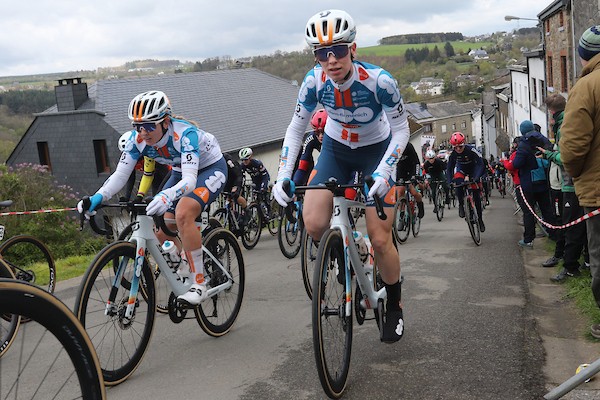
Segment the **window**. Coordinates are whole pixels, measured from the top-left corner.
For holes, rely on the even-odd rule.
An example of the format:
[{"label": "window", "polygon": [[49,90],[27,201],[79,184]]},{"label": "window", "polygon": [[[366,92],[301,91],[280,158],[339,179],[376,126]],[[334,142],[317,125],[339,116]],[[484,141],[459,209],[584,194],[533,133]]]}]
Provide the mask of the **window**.
[{"label": "window", "polygon": [[52,168],[49,154],[49,150],[48,143],[46,142],[37,142],[37,144],[39,160],[40,165],[46,166],[50,172],[52,172]]},{"label": "window", "polygon": [[554,86],[553,77],[552,58],[553,57],[549,56],[547,58],[547,75],[548,87],[552,87]]},{"label": "window", "polygon": [[94,140],[93,143],[94,147],[94,151],[96,162],[96,168],[98,174],[105,173],[110,173],[110,169],[107,150],[106,144],[106,140]]},{"label": "window", "polygon": [[559,26],[562,27],[564,26],[564,18],[563,11],[560,11],[559,14]]},{"label": "window", "polygon": [[566,56],[562,56],[560,57],[561,79],[561,90],[562,92],[566,92],[568,91],[567,84],[567,60]]},{"label": "window", "polygon": [[455,132],[456,130],[456,124],[452,124],[452,131]]},{"label": "window", "polygon": [[447,131],[447,127],[445,124],[441,126],[441,129],[442,133],[446,133]]},{"label": "window", "polygon": [[550,22],[548,18],[545,22],[545,30],[546,34],[549,34],[550,32]]},{"label": "window", "polygon": [[464,120],[461,124],[461,129],[465,129],[466,127],[466,123]]},{"label": "window", "polygon": [[424,131],[426,132],[430,132],[432,131],[432,127],[431,124],[425,124],[424,127]]},{"label": "window", "polygon": [[530,88],[531,86],[531,94],[532,104],[533,104],[537,106],[539,103],[537,95],[537,80],[534,78],[532,78]]}]

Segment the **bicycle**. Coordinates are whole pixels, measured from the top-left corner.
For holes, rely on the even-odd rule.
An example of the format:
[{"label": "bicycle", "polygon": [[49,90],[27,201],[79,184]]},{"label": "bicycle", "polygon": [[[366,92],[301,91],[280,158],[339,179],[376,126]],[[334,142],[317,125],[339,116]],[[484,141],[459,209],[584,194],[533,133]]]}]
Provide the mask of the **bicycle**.
[{"label": "bicycle", "polygon": [[[296,193],[302,193],[307,190],[330,190],[333,194],[333,211],[330,227],[321,238],[313,277],[312,318],[313,342],[315,359],[322,388],[331,399],[341,397],[346,386],[350,363],[352,342],[353,312],[355,312],[357,322],[360,326],[368,319],[375,319],[380,330],[380,340],[382,336],[382,328],[384,323],[386,292],[384,285],[377,273],[377,260],[368,260],[368,254],[364,265],[354,238],[355,227],[348,210],[353,207],[365,208],[365,204],[344,198],[344,188],[356,187],[355,184],[341,185],[334,181],[317,186],[296,186]],[[387,218],[382,208],[381,199],[375,198],[378,216],[383,219]],[[353,300],[352,276],[356,278],[355,300]],[[366,318],[367,310],[374,310],[374,318]]]},{"label": "bicycle", "polygon": [[[125,207],[135,215],[134,229],[129,241],[118,241],[107,245],[94,259],[86,271],[79,288],[75,304],[75,313],[87,331],[97,350],[105,383],[110,386],[123,382],[137,369],[147,349],[154,324],[155,314],[155,293],[154,272],[149,264],[148,255],[152,256],[158,268],[172,290],[168,304],[169,317],[175,323],[181,323],[190,308],[177,301],[177,296],[187,292],[192,283],[188,280],[182,281],[176,271],[178,266],[167,259],[154,232],[154,221],[169,236],[176,236],[176,232],[169,231],[162,216],[155,221],[144,213],[146,204],[103,204],[99,207]],[[245,280],[244,262],[240,247],[234,235],[224,228],[218,227],[209,231],[203,239],[204,266],[209,298],[193,309],[197,321],[204,332],[213,337],[220,337],[229,332],[239,313],[244,292]],[[202,230],[208,226],[208,212],[202,212]],[[94,230],[98,229],[92,217],[89,224]]]},{"label": "bicycle", "polygon": [[412,228],[413,236],[417,237],[420,231],[420,219],[415,210],[416,206],[414,197],[408,188],[410,184],[414,183],[414,180],[399,180],[396,184],[396,186],[405,186],[405,193],[403,197],[398,196],[394,209],[393,233],[396,240],[401,243],[406,242]]},{"label": "bicycle", "polygon": [[464,187],[465,192],[463,205],[464,209],[465,220],[468,226],[470,234],[474,242],[478,247],[481,243],[481,234],[479,224],[479,217],[477,212],[473,195],[473,190],[480,190],[477,183],[469,182],[464,182],[460,184],[453,183],[453,188]]},{"label": "bicycle", "polygon": [[[0,257],[12,270],[16,279],[24,281],[35,285],[43,289],[49,293],[53,293],[56,285],[56,269],[54,260],[49,250],[45,244],[33,236],[27,235],[16,235],[11,237],[0,245]],[[12,200],[0,201],[0,210],[9,207],[13,204]],[[0,225],[0,241],[5,237],[6,230],[4,225]]]},{"label": "bicycle", "polygon": [[215,219],[219,221],[222,226],[232,232],[236,237],[240,237],[244,247],[249,250],[253,249],[257,244],[260,238],[261,232],[261,224],[259,206],[255,203],[249,204],[245,211],[248,215],[246,224],[243,223],[241,214],[236,208],[230,193],[223,192],[222,194],[225,198],[225,206],[217,209],[212,215]]},{"label": "bicycle", "polygon": [[429,182],[435,186],[435,200],[436,214],[437,220],[441,222],[443,218],[444,214],[444,210],[446,205],[445,201],[446,195],[443,185],[444,181],[438,180],[434,180]]},{"label": "bicycle", "polygon": [[[49,293],[29,283],[13,279],[0,278],[0,315],[9,316],[14,328],[9,346],[4,346],[0,361],[0,398],[5,399],[61,398],[93,400],[102,400],[107,398],[98,359],[88,336],[77,319],[66,305]],[[4,262],[0,261],[0,276],[4,277],[12,275],[12,271]],[[25,317],[30,323],[19,327],[19,321]]]},{"label": "bicycle", "polygon": [[302,246],[302,239],[304,231],[304,228],[302,220],[302,200],[297,200],[288,210],[286,207],[286,212],[281,215],[278,228],[278,242],[280,250],[285,257],[292,260],[300,251]]}]

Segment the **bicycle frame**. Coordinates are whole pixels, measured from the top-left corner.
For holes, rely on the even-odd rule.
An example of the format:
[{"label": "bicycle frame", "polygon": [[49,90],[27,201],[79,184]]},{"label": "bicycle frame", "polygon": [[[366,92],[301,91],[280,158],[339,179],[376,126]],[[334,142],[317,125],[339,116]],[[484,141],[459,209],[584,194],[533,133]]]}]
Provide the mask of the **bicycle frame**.
[{"label": "bicycle frame", "polygon": [[[133,227],[133,232],[129,242],[136,244],[135,272],[132,279],[130,291],[127,306],[125,313],[125,318],[132,319],[139,290],[139,281],[145,257],[148,253],[152,255],[161,273],[167,281],[175,296],[181,295],[187,292],[193,282],[182,282],[174,269],[170,268],[165,259],[162,251],[160,243],[154,233],[154,223],[151,217],[144,215],[137,215],[135,220],[136,222]],[[105,310],[105,315],[115,314],[117,306],[114,302],[117,291],[127,264],[127,259],[122,259],[115,274],[112,289]],[[217,293],[230,288],[233,284],[233,278],[212,253],[202,246],[203,253],[207,254],[228,278],[226,282],[222,284],[207,290],[208,298]]]}]

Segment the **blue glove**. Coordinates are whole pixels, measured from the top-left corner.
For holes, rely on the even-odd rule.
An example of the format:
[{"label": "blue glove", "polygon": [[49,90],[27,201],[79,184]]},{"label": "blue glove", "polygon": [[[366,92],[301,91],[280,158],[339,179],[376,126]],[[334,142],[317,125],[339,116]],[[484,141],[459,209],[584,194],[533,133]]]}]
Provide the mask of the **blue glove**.
[{"label": "blue glove", "polygon": [[[272,190],[273,196],[278,203],[283,207],[287,206],[289,202],[291,202],[294,195],[295,189],[295,183],[288,178],[284,178],[283,180],[277,181]],[[286,181],[288,181],[290,185],[290,194],[288,195],[284,189],[282,184]]]},{"label": "blue glove", "polygon": [[85,211],[86,217],[88,217],[95,214],[95,208],[99,206],[103,200],[103,196],[99,193],[95,193],[90,199],[89,197],[90,203],[90,207],[86,210],[83,209],[83,200],[80,200],[77,205],[77,211],[80,213],[84,213]]}]

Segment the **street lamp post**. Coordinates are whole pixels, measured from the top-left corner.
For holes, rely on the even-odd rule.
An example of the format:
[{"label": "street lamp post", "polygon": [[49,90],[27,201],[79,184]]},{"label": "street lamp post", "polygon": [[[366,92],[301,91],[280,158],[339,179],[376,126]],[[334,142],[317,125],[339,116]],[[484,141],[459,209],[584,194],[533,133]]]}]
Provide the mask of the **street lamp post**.
[{"label": "street lamp post", "polygon": [[527,18],[514,16],[510,15],[507,15],[503,18],[507,21],[516,20],[525,20],[540,21],[536,18]]}]

